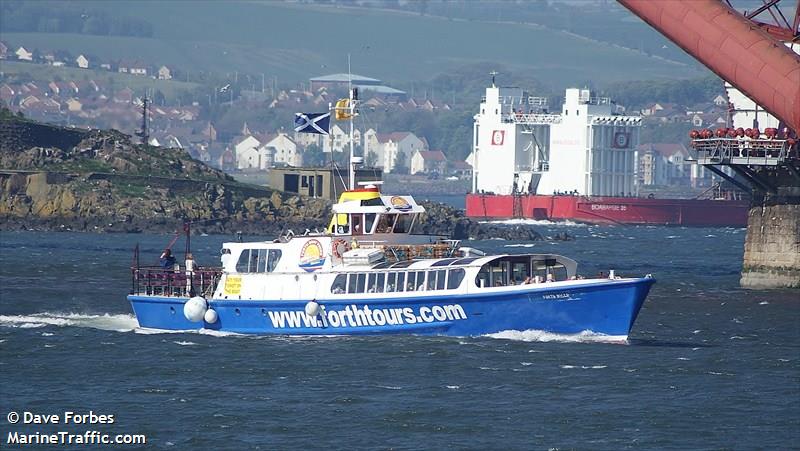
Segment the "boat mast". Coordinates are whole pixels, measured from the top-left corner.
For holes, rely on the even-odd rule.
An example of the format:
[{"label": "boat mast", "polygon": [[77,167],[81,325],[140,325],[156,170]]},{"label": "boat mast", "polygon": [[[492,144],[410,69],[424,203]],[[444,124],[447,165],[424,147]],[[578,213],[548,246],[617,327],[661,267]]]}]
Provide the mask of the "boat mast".
[{"label": "boat mast", "polygon": [[356,100],[353,92],[352,83],[352,79],[350,58],[350,54],[348,54],[348,81],[349,101],[348,105],[349,109],[349,119],[350,125],[349,138],[350,144],[349,167],[349,190],[355,190],[355,173],[354,150],[354,127],[355,103]]}]

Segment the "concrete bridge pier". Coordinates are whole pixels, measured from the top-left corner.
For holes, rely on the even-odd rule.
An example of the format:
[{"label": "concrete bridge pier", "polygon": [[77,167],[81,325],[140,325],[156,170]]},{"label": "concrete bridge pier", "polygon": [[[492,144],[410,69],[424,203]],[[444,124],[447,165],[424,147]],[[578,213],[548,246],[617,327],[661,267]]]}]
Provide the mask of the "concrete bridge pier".
[{"label": "concrete bridge pier", "polygon": [[800,184],[796,173],[782,172],[772,174],[770,183],[777,187],[776,193],[756,193],[749,214],[742,272],[740,283],[741,287],[755,289],[782,288],[800,288]]}]

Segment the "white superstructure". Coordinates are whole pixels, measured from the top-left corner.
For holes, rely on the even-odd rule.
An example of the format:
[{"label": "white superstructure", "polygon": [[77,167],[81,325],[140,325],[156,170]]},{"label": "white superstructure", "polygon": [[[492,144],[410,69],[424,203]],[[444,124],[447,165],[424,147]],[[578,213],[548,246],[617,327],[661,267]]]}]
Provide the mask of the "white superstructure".
[{"label": "white superstructure", "polygon": [[588,89],[567,89],[560,114],[548,114],[546,99],[530,96],[521,89],[498,87],[494,85],[488,88],[479,112],[474,117],[474,134],[473,151],[474,169],[473,192],[489,192],[499,194],[523,193],[530,194],[577,193],[583,195],[606,196],[628,195],[635,192],[635,149],[639,142],[640,117],[621,114],[617,106],[608,98],[594,97]]}]

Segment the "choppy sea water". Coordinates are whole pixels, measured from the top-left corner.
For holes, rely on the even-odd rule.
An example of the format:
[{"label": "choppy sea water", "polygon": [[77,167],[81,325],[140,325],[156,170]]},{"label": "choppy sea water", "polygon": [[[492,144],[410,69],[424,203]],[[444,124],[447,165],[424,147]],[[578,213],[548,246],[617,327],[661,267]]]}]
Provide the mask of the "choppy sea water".
[{"label": "choppy sea water", "polygon": [[[262,337],[139,330],[126,299],[133,246],[140,243],[143,261],[156,258],[171,237],[166,235],[100,235],[65,233],[1,233],[0,240],[0,431],[3,448],[9,432],[52,433],[61,430],[146,434],[149,447],[173,449],[340,449],[345,448],[456,449],[796,449],[800,442],[800,295],[796,290],[750,291],[737,288],[745,230],[723,228],[599,227],[530,223],[546,236],[566,231],[575,241],[533,242],[483,241],[468,244],[497,253],[556,252],[577,259],[584,275],[614,269],[621,275],[653,274],[658,279],[626,345],[604,343],[592,334],[559,336],[536,331],[506,332],[485,337],[444,338],[411,336],[312,338]],[[113,425],[10,425],[6,417],[9,411],[62,415],[64,411],[115,415]],[[193,237],[193,252],[201,265],[217,264],[220,245],[228,236]]]}]

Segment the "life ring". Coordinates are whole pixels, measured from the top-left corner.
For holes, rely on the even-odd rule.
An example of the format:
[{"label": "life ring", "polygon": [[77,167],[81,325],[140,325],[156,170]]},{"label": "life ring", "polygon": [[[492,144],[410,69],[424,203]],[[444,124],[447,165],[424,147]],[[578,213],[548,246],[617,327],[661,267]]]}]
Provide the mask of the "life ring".
[{"label": "life ring", "polygon": [[338,238],[333,241],[332,246],[332,252],[335,258],[341,259],[344,253],[350,250],[350,245],[345,239]]}]

